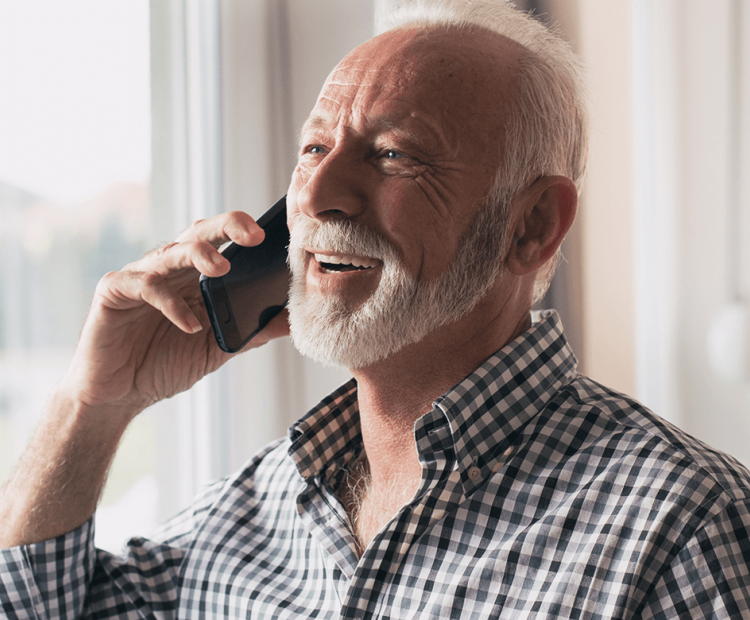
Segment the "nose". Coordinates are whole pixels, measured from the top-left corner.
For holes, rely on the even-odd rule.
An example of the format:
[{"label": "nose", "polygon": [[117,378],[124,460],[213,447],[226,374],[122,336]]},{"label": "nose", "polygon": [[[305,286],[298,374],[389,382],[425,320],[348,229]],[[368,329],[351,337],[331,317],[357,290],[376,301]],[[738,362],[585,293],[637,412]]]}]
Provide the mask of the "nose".
[{"label": "nose", "polygon": [[297,209],[306,216],[320,220],[358,217],[366,207],[367,194],[366,190],[367,178],[366,167],[350,149],[337,146],[312,165],[302,162],[298,165],[291,183],[296,187],[296,197]]}]

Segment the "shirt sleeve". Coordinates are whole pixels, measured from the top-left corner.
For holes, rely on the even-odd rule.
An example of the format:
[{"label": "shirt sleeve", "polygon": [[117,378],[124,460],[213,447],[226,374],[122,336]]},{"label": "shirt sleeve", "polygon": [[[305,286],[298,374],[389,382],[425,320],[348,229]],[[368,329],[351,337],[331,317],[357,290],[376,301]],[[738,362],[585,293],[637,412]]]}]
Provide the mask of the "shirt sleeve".
[{"label": "shirt sleeve", "polygon": [[77,529],[63,536],[36,544],[0,550],[0,597],[2,618],[16,619],[77,618],[82,614],[88,585],[94,572],[95,556],[92,539],[93,523],[89,521]]},{"label": "shirt sleeve", "polygon": [[194,511],[185,511],[160,531],[166,537],[154,540],[135,538],[128,543],[125,554],[121,557],[96,549],[93,542],[94,526],[93,518],[79,528],[55,539],[0,551],[0,618],[17,619],[46,619],[103,618],[134,619],[174,617],[179,594],[178,586],[180,569],[191,537],[196,515]]},{"label": "shirt sleeve", "polygon": [[644,619],[737,619],[750,617],[750,516],[747,505],[734,503],[730,505],[694,535],[675,557],[668,569],[659,579],[640,616]]}]

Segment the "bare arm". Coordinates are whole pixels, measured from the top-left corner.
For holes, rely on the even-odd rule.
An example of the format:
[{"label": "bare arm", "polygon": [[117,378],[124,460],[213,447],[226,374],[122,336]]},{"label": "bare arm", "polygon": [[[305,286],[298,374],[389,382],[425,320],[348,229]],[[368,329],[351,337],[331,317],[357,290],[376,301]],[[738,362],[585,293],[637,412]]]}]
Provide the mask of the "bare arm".
[{"label": "bare arm", "polygon": [[[216,248],[229,239],[249,246],[259,243],[263,236],[256,224],[244,213],[234,212],[196,223],[174,242],[117,272],[109,273],[100,281],[69,370],[52,395],[46,411],[30,445],[14,473],[0,493],[0,549],[50,539],[78,527],[93,514],[119,441],[131,420],[147,406],[187,389],[206,374],[214,371],[231,357],[215,345],[197,285],[198,275],[220,276],[228,272],[229,265]],[[288,332],[285,313],[277,317],[252,343],[257,346]]]}]

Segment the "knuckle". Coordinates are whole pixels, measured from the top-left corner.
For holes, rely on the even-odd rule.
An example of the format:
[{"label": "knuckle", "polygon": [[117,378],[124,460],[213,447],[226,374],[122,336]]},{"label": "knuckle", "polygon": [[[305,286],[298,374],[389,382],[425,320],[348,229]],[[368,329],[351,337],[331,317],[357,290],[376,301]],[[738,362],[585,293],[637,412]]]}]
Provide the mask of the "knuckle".
[{"label": "knuckle", "polygon": [[110,289],[120,277],[120,272],[114,271],[109,271],[102,276],[97,284],[96,291],[101,292],[105,290]]},{"label": "knuckle", "polygon": [[144,288],[151,289],[157,288],[163,283],[164,279],[161,275],[153,272],[149,272],[141,274],[141,283]]},{"label": "knuckle", "polygon": [[249,242],[251,238],[255,237],[260,229],[254,219],[248,214],[242,211],[235,211],[228,214],[232,216],[225,221],[224,229],[229,237],[235,236]]},{"label": "knuckle", "polygon": [[119,278],[120,272],[116,271],[110,271],[106,273],[101,277],[100,282],[104,282],[107,283]]},{"label": "knuckle", "polygon": [[173,248],[178,245],[178,241],[173,241],[152,251],[151,254],[158,256],[162,256],[169,252]]},{"label": "knuckle", "polygon": [[188,256],[193,256],[198,253],[204,253],[208,251],[208,248],[212,248],[211,244],[207,242],[200,240],[191,240],[183,242],[181,250]]},{"label": "knuckle", "polygon": [[245,211],[236,210],[225,213],[225,227],[232,229],[240,228],[244,228],[253,223],[255,221]]},{"label": "knuckle", "polygon": [[211,256],[216,251],[216,247],[208,241],[198,239],[200,240],[194,240],[186,243],[186,250],[189,256],[193,257],[200,256],[207,258]]}]

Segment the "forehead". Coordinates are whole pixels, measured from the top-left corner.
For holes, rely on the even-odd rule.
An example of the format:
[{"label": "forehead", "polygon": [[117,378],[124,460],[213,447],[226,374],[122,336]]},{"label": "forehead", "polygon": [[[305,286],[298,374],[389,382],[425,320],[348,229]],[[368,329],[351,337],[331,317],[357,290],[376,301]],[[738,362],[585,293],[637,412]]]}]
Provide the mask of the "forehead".
[{"label": "forehead", "polygon": [[520,52],[515,44],[501,36],[483,29],[403,28],[380,35],[354,50],[337,66],[326,81],[307,126],[344,122],[348,124],[371,123],[383,125],[406,123],[430,125],[433,130],[448,131],[452,125],[460,132],[472,131],[481,134],[496,134],[504,125],[506,104],[512,95],[514,69]]}]

